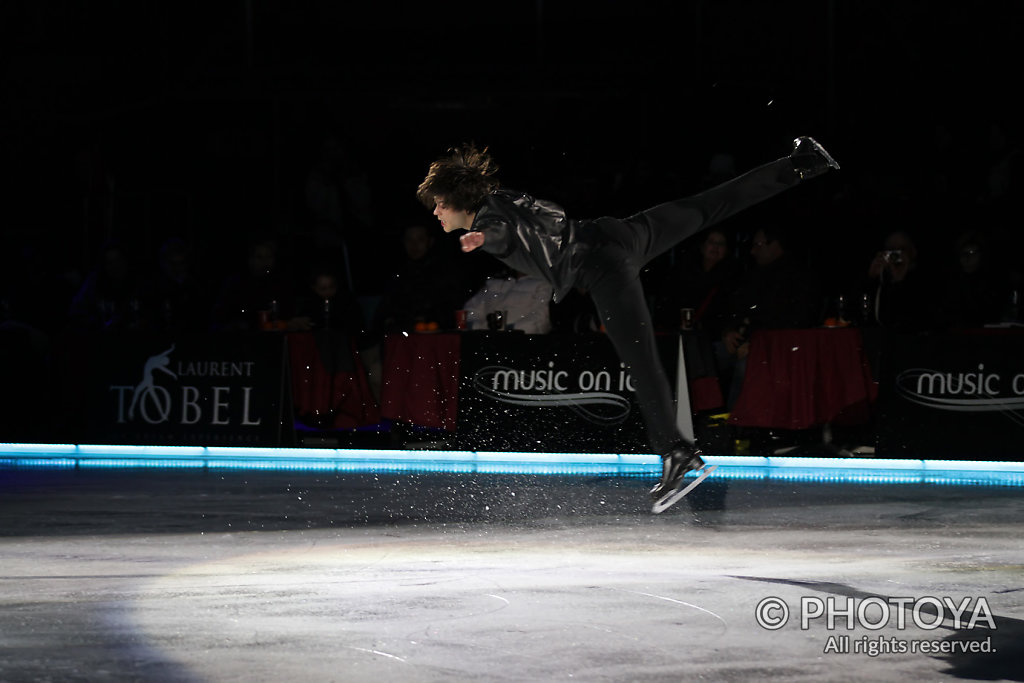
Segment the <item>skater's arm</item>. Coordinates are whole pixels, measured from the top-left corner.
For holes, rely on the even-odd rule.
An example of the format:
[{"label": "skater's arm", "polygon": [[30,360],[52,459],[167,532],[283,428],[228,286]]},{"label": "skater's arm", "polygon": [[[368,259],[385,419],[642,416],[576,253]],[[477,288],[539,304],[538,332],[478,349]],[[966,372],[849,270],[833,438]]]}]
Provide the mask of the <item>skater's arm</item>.
[{"label": "skater's arm", "polygon": [[475,220],[469,232],[460,238],[463,252],[469,252],[479,248],[497,258],[503,258],[509,255],[515,248],[515,240],[512,235],[513,226],[502,217],[490,215],[485,218]]},{"label": "skater's arm", "polygon": [[484,244],[486,238],[484,233],[479,231],[473,231],[460,236],[461,248],[463,252],[470,252],[480,247]]}]

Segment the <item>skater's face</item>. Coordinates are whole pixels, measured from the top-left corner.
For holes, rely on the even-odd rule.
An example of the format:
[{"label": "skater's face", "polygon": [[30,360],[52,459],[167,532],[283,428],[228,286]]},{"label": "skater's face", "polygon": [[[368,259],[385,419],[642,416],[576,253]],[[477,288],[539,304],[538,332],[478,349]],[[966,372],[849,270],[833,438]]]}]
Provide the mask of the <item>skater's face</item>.
[{"label": "skater's face", "polygon": [[468,230],[472,225],[475,214],[462,210],[458,210],[448,206],[443,198],[439,197],[435,199],[435,207],[433,213],[438,219],[445,232],[452,232],[456,230]]}]

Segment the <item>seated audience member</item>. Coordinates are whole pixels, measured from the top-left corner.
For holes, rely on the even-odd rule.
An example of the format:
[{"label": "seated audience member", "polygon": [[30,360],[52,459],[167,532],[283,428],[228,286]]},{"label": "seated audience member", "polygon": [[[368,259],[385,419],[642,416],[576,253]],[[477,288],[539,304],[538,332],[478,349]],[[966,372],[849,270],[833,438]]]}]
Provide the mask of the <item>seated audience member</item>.
[{"label": "seated audience member", "polygon": [[374,393],[373,379],[380,376],[379,354],[372,355],[369,363],[359,347],[364,331],[362,309],[352,293],[342,282],[340,275],[334,268],[317,264],[310,269],[306,287],[295,302],[295,316],[288,321],[288,330],[307,334],[290,336],[291,375],[294,407],[299,421],[308,426],[323,429],[347,429],[379,422],[378,393]]},{"label": "seated audience member", "polygon": [[681,310],[685,308],[694,309],[693,328],[706,331],[713,338],[719,337],[729,301],[736,284],[737,273],[736,260],[731,252],[728,237],[722,229],[713,228],[707,232],[698,249],[685,252],[678,263],[671,271],[661,287],[661,293],[654,305],[656,326],[665,330],[678,330],[681,323]]},{"label": "seated audience member", "polygon": [[552,286],[542,279],[513,271],[504,277],[492,277],[487,280],[482,288],[465,303],[469,328],[475,330],[488,330],[487,316],[496,311],[503,311],[505,315],[505,323],[509,328],[522,331],[528,334],[548,334],[551,330],[550,304],[553,293]]},{"label": "seated audience member", "polygon": [[364,331],[364,322],[361,308],[354,296],[340,281],[336,272],[327,266],[313,266],[308,281],[308,288],[296,299],[295,316],[290,322],[289,329],[299,331],[311,331],[327,330],[341,332],[355,338]]},{"label": "seated audience member", "polygon": [[282,270],[276,241],[271,238],[257,238],[248,245],[246,262],[240,272],[226,277],[213,308],[213,329],[217,331],[234,331],[257,330],[266,328],[281,329],[292,316],[292,306],[295,295],[291,282]]},{"label": "seated audience member", "polygon": [[161,245],[158,255],[158,267],[150,279],[144,283],[143,290],[144,309],[148,327],[153,330],[175,332],[203,332],[209,328],[210,305],[208,294],[203,284],[196,275],[190,251],[183,240],[171,237]]},{"label": "seated audience member", "polygon": [[918,249],[912,237],[906,231],[898,230],[890,233],[885,238],[882,250],[876,253],[869,266],[865,291],[868,310],[868,321],[890,329],[906,332],[924,331],[935,326],[937,322],[937,295],[933,278],[920,263]]},{"label": "seated audience member", "polygon": [[88,331],[138,329],[140,324],[141,295],[138,280],[131,264],[131,260],[124,247],[114,240],[104,245],[97,261],[71,301],[69,313],[69,325],[74,329]]},{"label": "seated audience member", "polygon": [[432,232],[422,225],[411,225],[404,230],[402,242],[403,254],[400,264],[392,274],[389,285],[378,305],[374,322],[375,336],[380,337],[385,334],[400,331],[413,331],[418,323],[436,323],[441,329],[453,327],[455,310],[461,306],[464,295],[457,266],[436,244]]},{"label": "seated audience member", "polygon": [[721,341],[716,344],[716,355],[723,378],[731,378],[728,384],[727,405],[730,409],[740,394],[751,334],[758,329],[800,328],[818,324],[822,302],[818,286],[809,271],[801,265],[792,253],[788,234],[780,228],[765,227],[754,232],[750,253],[755,265],[741,278],[730,300],[727,320],[722,329]]},{"label": "seated audience member", "polygon": [[1008,278],[1000,274],[993,265],[988,240],[981,232],[971,230],[960,235],[955,243],[956,268],[946,284],[942,306],[942,321],[950,327],[959,328],[981,327],[985,325],[999,323],[1003,316],[1005,304],[1010,295]]}]

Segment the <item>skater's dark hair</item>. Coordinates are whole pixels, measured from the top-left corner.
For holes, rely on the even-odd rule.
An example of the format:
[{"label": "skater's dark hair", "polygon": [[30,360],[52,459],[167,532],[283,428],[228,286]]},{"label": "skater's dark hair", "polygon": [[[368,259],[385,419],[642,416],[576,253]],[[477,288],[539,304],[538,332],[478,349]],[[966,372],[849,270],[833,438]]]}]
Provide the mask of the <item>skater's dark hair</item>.
[{"label": "skater's dark hair", "polygon": [[485,198],[498,187],[498,181],[493,177],[498,169],[487,149],[479,150],[471,142],[449,150],[449,155],[432,163],[425,178],[417,190],[417,198],[428,208],[432,209],[437,199],[442,198],[447,205],[455,210],[473,212],[480,208]]}]

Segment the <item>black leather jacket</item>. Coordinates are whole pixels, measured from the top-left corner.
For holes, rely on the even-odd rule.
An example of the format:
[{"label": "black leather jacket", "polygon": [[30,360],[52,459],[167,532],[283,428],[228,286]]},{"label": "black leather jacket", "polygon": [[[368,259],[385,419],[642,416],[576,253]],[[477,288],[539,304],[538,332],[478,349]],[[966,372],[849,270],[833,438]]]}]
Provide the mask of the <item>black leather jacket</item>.
[{"label": "black leather jacket", "polygon": [[583,223],[567,218],[563,209],[555,203],[536,199],[526,194],[500,188],[488,196],[476,214],[471,231],[481,231],[485,236],[482,249],[516,270],[542,278],[553,286],[553,298],[556,303],[563,298],[576,281],[584,256],[590,248],[589,240],[581,239]]}]

